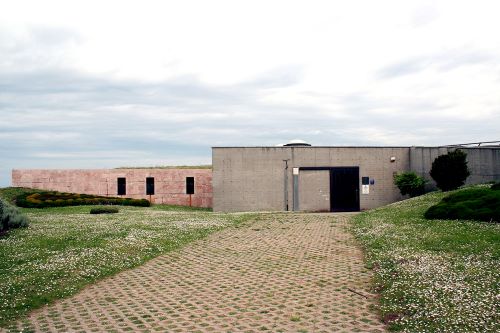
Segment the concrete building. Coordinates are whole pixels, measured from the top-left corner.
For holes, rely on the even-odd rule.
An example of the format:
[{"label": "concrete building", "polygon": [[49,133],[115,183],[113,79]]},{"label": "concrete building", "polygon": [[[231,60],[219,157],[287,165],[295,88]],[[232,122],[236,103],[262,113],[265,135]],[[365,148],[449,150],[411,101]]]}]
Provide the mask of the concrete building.
[{"label": "concrete building", "polygon": [[14,169],[12,173],[12,185],[18,187],[25,187],[66,192],[118,197],[141,198],[147,199],[154,203],[180,205],[199,207],[212,207],[212,169],[189,169],[185,168],[175,169],[147,168],[149,169],[74,169],[55,170],[43,169],[32,169],[28,170]]},{"label": "concrete building", "polygon": [[[438,155],[444,154],[458,147],[311,147],[301,144],[299,145],[272,147],[213,147],[212,152],[213,174],[213,211],[356,211],[374,208],[403,199],[398,189],[393,182],[394,174],[405,171],[414,171],[430,180],[428,188],[435,187],[428,175],[433,161]],[[461,147],[467,154],[471,176],[467,179],[467,183],[481,183],[500,179],[500,146],[467,148]]]},{"label": "concrete building", "polygon": [[393,176],[398,172],[413,171],[429,180],[426,189],[430,190],[436,187],[429,175],[432,163],[436,157],[458,148],[466,152],[471,174],[467,180],[468,184],[482,183],[490,181],[500,181],[500,146],[468,147],[331,147],[311,146],[303,142],[295,142],[290,145],[267,147],[213,147],[212,152],[212,169],[194,168],[148,168],[81,170],[12,170],[12,185],[67,192],[149,199],[154,203],[211,207],[216,211],[359,211],[378,207],[403,199],[393,181]]}]

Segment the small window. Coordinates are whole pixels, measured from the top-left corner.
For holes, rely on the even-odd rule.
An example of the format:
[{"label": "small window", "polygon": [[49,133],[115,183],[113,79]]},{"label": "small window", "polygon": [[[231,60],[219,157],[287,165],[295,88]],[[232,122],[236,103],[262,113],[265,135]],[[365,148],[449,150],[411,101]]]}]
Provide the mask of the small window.
[{"label": "small window", "polygon": [[369,185],[369,177],[362,177],[362,185]]},{"label": "small window", "polygon": [[147,177],[146,180],[146,195],[153,195],[155,194],[154,185],[154,177]]},{"label": "small window", "polygon": [[126,195],[126,178],[117,178],[117,194],[120,195]]},{"label": "small window", "polygon": [[186,177],[186,194],[194,194],[194,177]]}]

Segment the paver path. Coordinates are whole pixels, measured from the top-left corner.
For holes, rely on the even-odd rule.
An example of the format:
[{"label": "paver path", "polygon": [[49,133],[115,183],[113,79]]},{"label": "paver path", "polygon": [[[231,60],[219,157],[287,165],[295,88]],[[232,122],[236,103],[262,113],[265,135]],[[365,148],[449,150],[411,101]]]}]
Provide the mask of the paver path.
[{"label": "paver path", "polygon": [[210,332],[371,332],[384,332],[384,327],[370,306],[376,299],[368,293],[370,272],[364,268],[361,251],[355,246],[351,235],[345,229],[348,215],[316,214],[262,214],[256,222],[239,227],[226,229],[173,253],[154,259],[142,266],[116,275],[86,288],[78,294],[36,311],[29,316],[30,326],[36,331],[77,331],[94,332],[111,331]]}]

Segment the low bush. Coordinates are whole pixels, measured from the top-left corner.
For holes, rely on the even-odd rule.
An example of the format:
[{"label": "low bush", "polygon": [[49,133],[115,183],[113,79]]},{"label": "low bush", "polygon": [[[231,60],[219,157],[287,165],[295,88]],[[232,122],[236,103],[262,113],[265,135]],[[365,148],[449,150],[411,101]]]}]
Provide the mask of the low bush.
[{"label": "low bush", "polygon": [[11,205],[4,201],[0,199],[0,233],[3,233],[10,229],[19,228],[28,226],[28,221],[26,216],[20,212],[18,208]]},{"label": "low bush", "polygon": [[40,191],[35,193],[26,192],[19,195],[15,198],[16,205],[21,207],[30,208],[61,207],[68,206],[91,205],[116,205],[133,206],[150,207],[150,202],[145,199],[120,198],[114,197],[107,197],[83,194],[67,193],[51,191]]},{"label": "low bush", "polygon": [[493,184],[491,187],[492,190],[500,190],[500,182]]},{"label": "low bush", "polygon": [[394,175],[394,183],[399,189],[402,195],[408,194],[412,197],[424,194],[425,188],[425,184],[426,182],[424,178],[419,176],[414,172],[405,172]]},{"label": "low bush", "polygon": [[119,210],[117,207],[105,206],[102,207],[97,207],[93,208],[90,210],[90,214],[105,214],[118,213],[119,211]]},{"label": "low bush", "polygon": [[430,219],[457,219],[474,220],[500,223],[500,191],[489,188],[470,188],[454,193],[442,199],[438,204],[431,207],[424,214],[425,218]]}]

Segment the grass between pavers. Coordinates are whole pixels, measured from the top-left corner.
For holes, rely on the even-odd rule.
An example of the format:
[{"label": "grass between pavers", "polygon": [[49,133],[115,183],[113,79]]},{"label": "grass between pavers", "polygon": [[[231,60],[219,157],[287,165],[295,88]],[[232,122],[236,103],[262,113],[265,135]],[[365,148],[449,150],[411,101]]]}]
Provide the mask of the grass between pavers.
[{"label": "grass between pavers", "polygon": [[438,202],[449,193],[435,192],[356,215],[353,219],[353,232],[364,248],[368,266],[374,269],[375,290],[380,294],[380,308],[381,314],[391,330],[406,332],[500,332],[500,224],[461,220],[426,220],[423,215],[428,208]]},{"label": "grass between pavers", "polygon": [[90,215],[89,211],[93,206],[76,206],[38,209],[22,209],[27,215],[30,221],[30,228],[14,230],[0,239],[0,326],[8,327],[10,322],[21,318],[31,310],[53,301],[76,293],[85,286],[105,277],[139,265],[152,258],[178,248],[188,243],[202,238],[225,227],[238,226],[254,216],[250,214],[218,214],[205,211],[175,211],[168,207],[120,207],[120,213],[107,215]]}]

